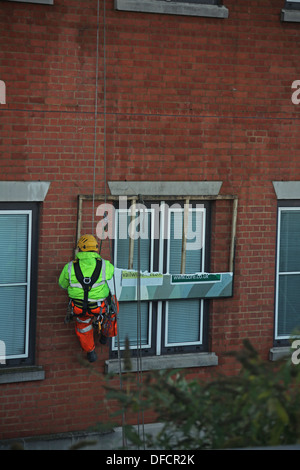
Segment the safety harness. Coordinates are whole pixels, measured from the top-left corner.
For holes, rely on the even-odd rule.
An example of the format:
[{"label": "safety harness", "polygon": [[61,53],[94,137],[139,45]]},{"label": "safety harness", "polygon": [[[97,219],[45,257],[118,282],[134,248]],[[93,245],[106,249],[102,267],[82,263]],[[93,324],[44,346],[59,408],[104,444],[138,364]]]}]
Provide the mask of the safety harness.
[{"label": "safety harness", "polygon": [[[89,292],[98,279],[100,275],[101,270],[104,264],[102,259],[96,259],[96,266],[93,272],[91,277],[84,277],[80,267],[79,261],[77,260],[73,262],[74,269],[76,278],[82,287],[84,292],[84,298],[82,302],[82,312],[80,315],[84,316],[90,309],[89,307],[88,296]],[[106,281],[102,279],[102,281],[103,283]]]},{"label": "safety harness", "polygon": [[[88,299],[89,291],[94,287],[102,285],[106,282],[106,269],[105,261],[101,259],[97,259],[95,268],[91,276],[92,277],[84,277],[79,264],[79,260],[71,261],[68,268],[70,285],[73,287],[79,287],[83,288],[84,294],[84,299],[70,299],[68,311],[65,319],[65,323],[69,323],[75,315],[77,323],[88,323],[88,325],[82,329],[78,329],[78,332],[85,333],[94,328],[105,336],[112,337],[117,335],[117,320],[116,316],[119,311],[119,305],[116,296],[111,294],[111,291],[106,298],[93,301]],[[79,317],[85,317],[87,314],[96,318],[91,325],[89,319],[82,319]],[[73,265],[77,283],[73,283],[71,279],[72,269]],[[102,274],[100,282],[97,282],[101,273],[102,269]]]}]

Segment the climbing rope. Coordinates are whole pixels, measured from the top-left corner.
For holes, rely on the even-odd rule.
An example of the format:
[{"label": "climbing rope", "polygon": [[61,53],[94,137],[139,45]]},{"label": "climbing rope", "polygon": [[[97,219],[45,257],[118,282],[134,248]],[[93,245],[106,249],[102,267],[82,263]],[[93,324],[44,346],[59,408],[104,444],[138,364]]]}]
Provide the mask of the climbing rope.
[{"label": "climbing rope", "polygon": [[[106,138],[107,134],[107,118],[106,105],[107,101],[106,90],[106,0],[103,0],[103,172],[104,194],[104,198],[105,208],[106,210],[107,198],[107,142]],[[118,353],[119,375],[119,382],[120,390],[123,390],[122,371],[121,357],[120,346],[120,341],[118,319],[118,313],[116,314],[117,328],[117,347]],[[125,424],[125,413],[123,409],[122,416],[122,438],[123,448],[127,448],[127,442],[124,430]],[[109,247],[111,260],[113,260],[113,253],[111,240],[109,238]],[[114,296],[117,294],[116,290],[115,273],[113,276]],[[99,21],[99,0],[98,1],[97,16],[98,17],[97,24]],[[99,41],[99,34],[97,34],[97,44]],[[95,198],[95,192],[93,192],[93,202]],[[93,217],[94,215],[94,202],[93,204]],[[99,24],[96,29],[99,30]],[[98,58],[98,52],[97,54],[97,60]]]},{"label": "climbing rope", "polygon": [[[92,199],[92,233],[94,233],[94,227],[95,219],[94,221],[95,205],[95,198],[96,176],[96,168],[97,146],[97,128],[98,106],[98,76],[99,70],[98,72],[99,66],[99,29],[100,9],[99,0],[97,0],[97,12],[96,47],[96,58],[95,89],[94,122],[94,145],[93,168],[93,176]],[[105,0],[104,3],[105,5]]]},{"label": "climbing rope", "polygon": [[[138,238],[138,245],[137,268],[137,382],[138,386],[139,398],[143,380],[142,353],[142,333],[141,302],[141,235]],[[142,430],[142,441],[144,444],[144,451],[145,449],[145,445],[144,422],[144,411],[142,407],[141,415],[142,423],[141,422]],[[138,412],[138,434],[140,438],[140,409]],[[143,202],[141,196],[139,196],[138,202],[141,203]],[[146,215],[144,213],[143,217]],[[143,222],[144,224],[144,217]]]},{"label": "climbing rope", "polygon": [[[96,48],[95,99],[94,122],[94,144],[93,167],[92,207],[92,233],[94,233],[95,221],[96,177],[97,147],[97,134],[98,112],[98,89],[99,67],[99,51],[100,29],[100,0],[97,0],[97,16],[96,39]],[[103,177],[105,210],[107,203],[107,139],[107,112],[106,107],[107,103],[106,90],[106,0],[103,0]],[[137,379],[139,390],[142,384],[142,363],[141,312],[141,265],[140,238],[138,238],[137,283],[137,372]],[[116,315],[117,323],[117,344],[120,385],[120,389],[123,390],[122,375],[122,370],[120,340],[118,322],[118,314]],[[125,414],[123,409],[122,416],[122,432],[123,448],[127,448],[126,436],[124,432],[125,424]],[[112,242],[109,237],[109,247],[111,259],[113,260]],[[144,437],[144,412],[142,409],[142,418],[143,442],[145,442]],[[113,275],[113,280],[114,294],[116,295],[116,288],[115,275]],[[138,412],[138,432],[140,436],[140,412]],[[102,239],[101,244],[102,247]]]}]

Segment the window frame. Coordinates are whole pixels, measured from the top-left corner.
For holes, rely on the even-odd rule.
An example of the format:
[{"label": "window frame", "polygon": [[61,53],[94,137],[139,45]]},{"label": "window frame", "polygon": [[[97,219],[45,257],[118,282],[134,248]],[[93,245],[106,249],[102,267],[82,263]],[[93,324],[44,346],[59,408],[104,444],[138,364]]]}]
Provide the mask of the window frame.
[{"label": "window frame", "polygon": [[298,0],[288,1],[286,0],[285,3],[284,8],[288,9],[289,10],[300,10],[300,1]]},{"label": "window frame", "polygon": [[[276,244],[276,252],[275,275],[275,279],[274,312],[274,346],[286,346],[290,345],[290,341],[291,335],[278,335],[278,318],[279,314],[278,310],[279,290],[279,281],[280,273],[279,269],[280,257],[280,239],[281,217],[281,212],[284,210],[296,211],[296,210],[300,211],[300,200],[288,199],[290,200],[284,200],[278,201],[277,213]],[[289,274],[289,272],[281,273],[282,274]]]},{"label": "window frame", "polygon": [[[209,299],[199,299],[200,331],[201,336],[198,342],[178,344],[169,344],[165,341],[166,335],[166,325],[168,309],[168,301],[149,301],[152,330],[148,333],[151,338],[151,348],[142,347],[140,348],[130,347],[133,358],[138,355],[160,357],[158,356],[173,355],[178,353],[207,352],[209,343],[208,337],[209,325]],[[166,219],[164,216],[162,223],[161,214],[159,210],[160,215],[159,222],[159,227],[154,227],[154,224],[151,225],[151,232],[153,236],[154,231],[159,230],[160,237],[159,240],[152,240],[152,246],[155,253],[150,263],[151,268],[155,271],[164,272],[168,272],[168,239],[162,236],[165,229],[163,223]],[[197,210],[197,205],[202,205],[199,209],[203,211],[205,215],[203,220],[204,224],[205,243],[202,255],[203,267],[203,271],[209,272],[210,260],[211,232],[211,223],[212,201],[193,198],[189,202],[189,210]],[[146,200],[145,205],[149,211],[153,205],[158,205],[167,204],[170,210],[174,204],[182,206],[178,210],[184,210],[184,203],[187,198],[169,199],[162,196],[160,200]],[[110,358],[117,358],[118,342],[113,340],[110,349]],[[114,236],[113,244],[114,264],[116,259],[116,236]],[[117,234],[118,225],[115,222],[115,234]],[[115,207],[116,213],[119,213],[119,208]],[[131,200],[127,200],[128,206],[131,204]],[[168,209],[168,214],[167,218],[169,219],[170,211]],[[170,227],[170,223],[168,223],[168,231]],[[190,300],[186,298],[186,303]],[[122,302],[119,307],[122,308]]]},{"label": "window frame", "polygon": [[[145,354],[154,354],[155,352],[153,348],[154,340],[154,333],[153,322],[156,315],[152,314],[155,312],[155,304],[151,301],[147,302],[148,306],[148,327],[147,344],[141,345],[140,344],[140,348],[144,351]],[[127,202],[127,209],[123,208],[115,207],[115,215],[114,226],[113,249],[114,264],[116,267],[118,262],[117,255],[117,246],[115,242],[117,239],[117,235],[119,232],[119,213],[125,213],[130,215],[131,207],[131,202],[129,199]],[[153,235],[155,229],[154,224],[154,209],[147,207],[146,211],[150,214],[150,224],[151,235],[149,259],[149,267],[150,271],[154,271],[154,261],[153,257],[155,242]],[[112,357],[117,353],[118,347],[114,338],[113,337],[110,348]],[[131,350],[133,355],[136,355],[138,348],[129,344],[130,351]],[[122,345],[121,350],[125,349]],[[133,301],[132,304],[136,304]],[[139,341],[139,338],[136,339]],[[138,204],[137,209],[138,211]]]},{"label": "window frame", "polygon": [[298,0],[290,1],[286,0],[284,6],[281,11],[281,21],[284,22],[292,22],[292,23],[296,22],[300,22],[300,1]]},{"label": "window frame", "polygon": [[29,219],[31,223],[28,232],[28,239],[30,242],[28,248],[28,254],[30,254],[30,260],[28,257],[28,263],[27,267],[28,271],[28,286],[27,290],[29,297],[27,300],[26,310],[27,322],[25,328],[25,340],[27,344],[24,354],[9,358],[6,357],[5,363],[0,364],[1,369],[20,366],[35,365],[35,346],[36,342],[35,338],[36,334],[37,291],[38,255],[38,244],[39,222],[40,207],[38,202],[0,202],[0,211],[10,213],[30,213]]}]

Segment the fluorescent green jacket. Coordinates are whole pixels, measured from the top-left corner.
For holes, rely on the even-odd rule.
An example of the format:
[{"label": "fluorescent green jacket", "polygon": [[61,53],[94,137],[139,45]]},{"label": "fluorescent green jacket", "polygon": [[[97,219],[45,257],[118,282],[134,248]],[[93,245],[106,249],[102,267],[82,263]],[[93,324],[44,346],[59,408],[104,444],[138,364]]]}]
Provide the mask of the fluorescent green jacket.
[{"label": "fluorescent green jacket", "polygon": [[[82,287],[76,277],[72,260],[64,266],[59,278],[59,284],[63,289],[67,289],[69,297],[73,299],[84,299],[84,292]],[[90,300],[98,300],[106,298],[109,294],[109,288],[106,281],[112,279],[114,272],[114,267],[108,260],[102,260],[103,262],[102,268],[98,279],[89,293],[88,298]],[[79,260],[79,264],[84,277],[91,277],[96,266],[96,259],[101,259],[101,256],[95,252],[79,252],[75,255]]]}]

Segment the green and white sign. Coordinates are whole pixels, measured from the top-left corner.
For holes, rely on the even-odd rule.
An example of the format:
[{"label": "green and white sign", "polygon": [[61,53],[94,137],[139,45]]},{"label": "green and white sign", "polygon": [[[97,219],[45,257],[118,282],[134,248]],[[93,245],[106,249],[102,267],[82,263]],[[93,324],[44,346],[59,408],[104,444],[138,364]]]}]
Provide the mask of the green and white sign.
[{"label": "green and white sign", "polygon": [[114,293],[114,287],[116,287],[116,294],[119,301],[137,301],[138,281],[140,288],[139,290],[140,300],[145,301],[151,301],[194,298],[208,298],[231,297],[233,289],[233,272],[215,273],[173,274],[169,274],[142,272],[138,275],[137,271],[115,268],[115,279],[108,282],[112,293]]},{"label": "green and white sign", "polygon": [[137,284],[138,279],[140,279],[141,285],[147,285],[151,286],[156,285],[162,285],[163,281],[163,274],[154,272],[152,273],[143,272],[139,275],[137,271],[131,270],[125,271],[127,270],[122,270],[122,287],[127,286],[136,286]]},{"label": "green and white sign", "polygon": [[221,274],[198,273],[197,273],[193,274],[181,274],[171,275],[171,282],[172,284],[183,283],[191,283],[216,282],[221,280]]}]

